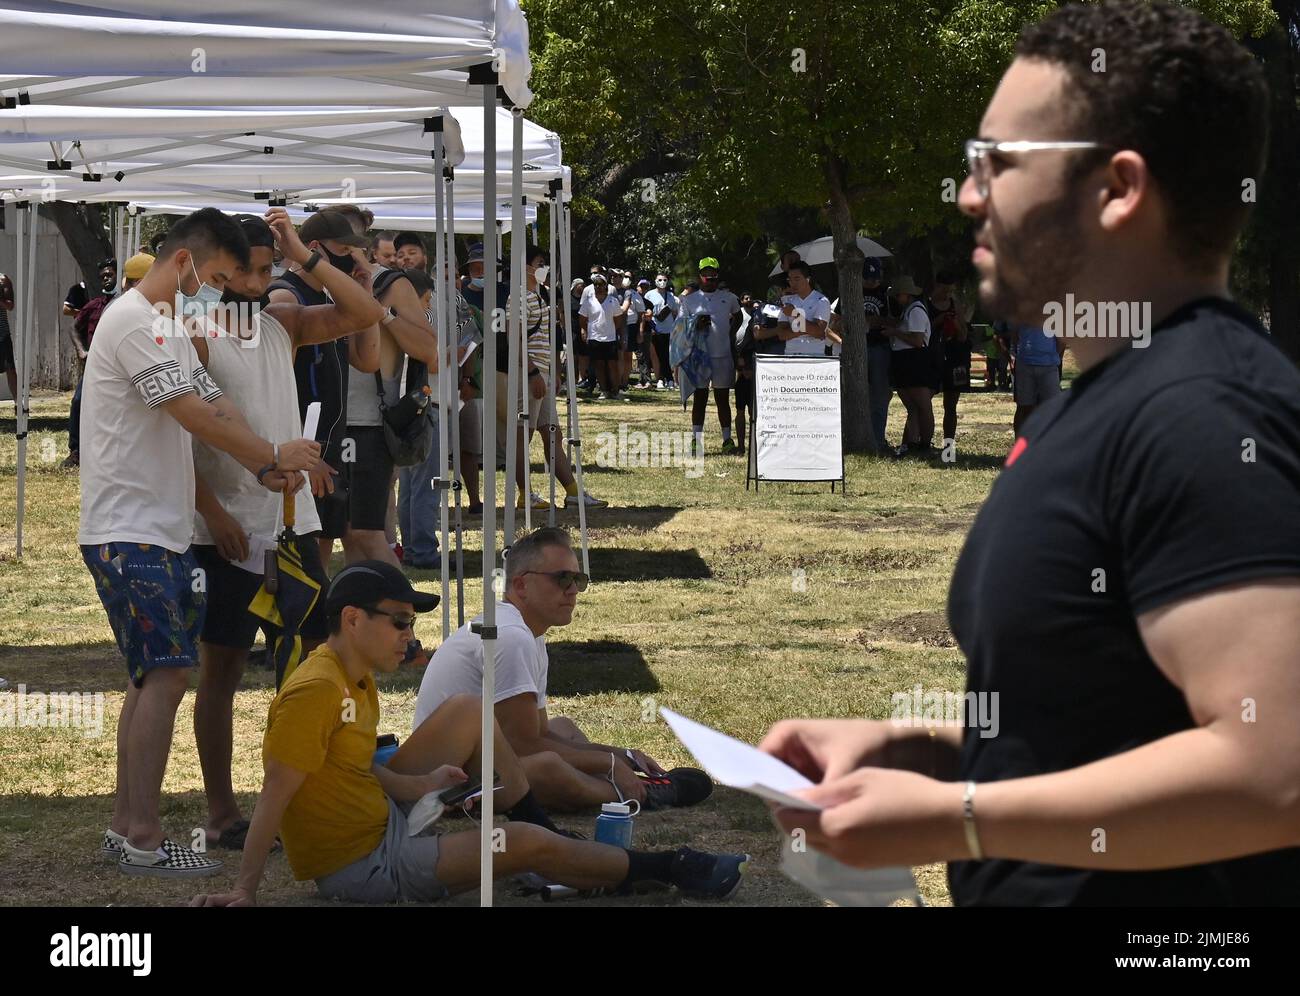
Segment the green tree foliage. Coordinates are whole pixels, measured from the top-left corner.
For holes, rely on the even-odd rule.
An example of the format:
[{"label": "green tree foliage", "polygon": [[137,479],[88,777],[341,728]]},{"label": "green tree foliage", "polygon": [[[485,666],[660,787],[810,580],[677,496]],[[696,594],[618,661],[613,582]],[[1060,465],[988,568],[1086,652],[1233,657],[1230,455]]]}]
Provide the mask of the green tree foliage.
[{"label": "green tree foliage", "polygon": [[[585,244],[603,249],[626,245],[634,261],[674,256],[695,243],[673,225],[704,222],[715,242],[761,236],[773,208],[792,210],[835,235],[837,273],[845,319],[845,443],[850,452],[869,449],[863,324],[854,233],[888,234],[910,267],[923,257],[917,277],[925,280],[928,261],[953,262],[967,226],[954,201],[965,172],[962,141],[977,133],[980,116],[1011,57],[1019,29],[1059,6],[1043,0],[833,0],[667,0],[649,5],[620,0],[523,0],[533,33],[537,119],[561,133],[575,176],[575,211]],[[1203,0],[1193,5],[1243,38],[1256,38],[1275,30],[1278,20],[1268,0]],[[653,205],[628,195],[638,179],[655,178],[662,201]],[[941,247],[922,253],[922,238]],[[681,175],[676,183],[662,181],[670,171]]]}]

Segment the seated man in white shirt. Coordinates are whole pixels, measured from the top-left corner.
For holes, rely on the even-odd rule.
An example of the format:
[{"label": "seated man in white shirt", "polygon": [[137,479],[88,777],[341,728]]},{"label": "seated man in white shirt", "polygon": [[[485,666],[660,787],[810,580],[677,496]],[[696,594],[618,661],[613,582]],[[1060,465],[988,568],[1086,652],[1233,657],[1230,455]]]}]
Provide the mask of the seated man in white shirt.
[{"label": "seated man in white shirt", "polygon": [[[520,757],[539,804],[553,810],[575,810],[634,798],[645,810],[694,805],[712,794],[712,780],[696,768],[676,768],[668,772],[641,751],[590,742],[572,721],[562,717],[548,717],[546,696],[548,663],[544,634],[552,627],[570,623],[579,593],[588,586],[565,530],[547,526],[515,542],[506,561],[506,600],[496,605],[495,709],[497,722],[514,752]],[[483,640],[467,624],[443,642],[428,664],[418,693],[413,726],[415,730],[447,699],[458,694],[482,694]]]}]

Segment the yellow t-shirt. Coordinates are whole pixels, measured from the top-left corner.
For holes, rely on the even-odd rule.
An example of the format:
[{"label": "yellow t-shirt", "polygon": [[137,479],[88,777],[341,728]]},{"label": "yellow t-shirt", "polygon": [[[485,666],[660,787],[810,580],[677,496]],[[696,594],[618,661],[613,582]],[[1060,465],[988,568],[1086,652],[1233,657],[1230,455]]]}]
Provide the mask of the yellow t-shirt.
[{"label": "yellow t-shirt", "polygon": [[389,814],[388,799],[371,769],[375,752],[379,706],[373,673],[366,676],[358,686],[351,683],[338,656],[324,644],[311,653],[288,678],[270,706],[263,746],[264,763],[272,758],[307,774],[307,778],[287,806],[280,832],[291,869],[298,880],[315,879],[334,872],[374,851],[384,837]]}]

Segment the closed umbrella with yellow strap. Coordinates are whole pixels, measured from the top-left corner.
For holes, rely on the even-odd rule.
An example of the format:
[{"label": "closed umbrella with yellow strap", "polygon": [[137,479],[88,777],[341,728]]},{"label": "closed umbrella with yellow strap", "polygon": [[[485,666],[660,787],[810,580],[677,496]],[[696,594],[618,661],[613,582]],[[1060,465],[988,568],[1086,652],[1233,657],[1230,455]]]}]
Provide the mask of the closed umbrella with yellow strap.
[{"label": "closed umbrella with yellow strap", "polygon": [[277,691],[302,659],[301,626],[312,610],[321,593],[322,581],[312,577],[307,571],[299,546],[300,538],[294,533],[296,498],[286,493],[283,499],[284,526],[279,535],[276,549],[267,551],[263,585],[250,604],[249,611],[278,628],[273,649]]}]

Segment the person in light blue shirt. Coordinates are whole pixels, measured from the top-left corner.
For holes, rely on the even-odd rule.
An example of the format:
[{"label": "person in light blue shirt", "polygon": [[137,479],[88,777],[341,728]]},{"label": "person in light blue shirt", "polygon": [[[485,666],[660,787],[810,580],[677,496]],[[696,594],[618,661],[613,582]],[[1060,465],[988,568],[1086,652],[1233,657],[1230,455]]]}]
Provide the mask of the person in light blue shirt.
[{"label": "person in light blue shirt", "polygon": [[1040,327],[1018,326],[1011,329],[1016,338],[1014,392],[1017,405],[1013,423],[1016,436],[1019,437],[1024,422],[1037,407],[1060,392],[1061,371],[1060,366],[1065,343],[1063,339],[1048,336]]}]

